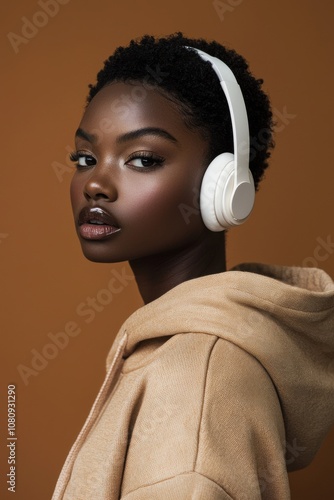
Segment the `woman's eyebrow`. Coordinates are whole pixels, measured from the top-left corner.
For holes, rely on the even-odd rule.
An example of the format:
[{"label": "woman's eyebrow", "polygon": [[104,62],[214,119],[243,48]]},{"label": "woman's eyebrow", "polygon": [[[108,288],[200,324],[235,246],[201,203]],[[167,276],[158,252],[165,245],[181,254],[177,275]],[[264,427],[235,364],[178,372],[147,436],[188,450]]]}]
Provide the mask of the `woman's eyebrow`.
[{"label": "woman's eyebrow", "polygon": [[[164,138],[174,143],[178,143],[177,139],[164,129],[157,127],[146,127],[139,129],[133,130],[116,137],[116,143],[124,143],[124,142],[137,139],[146,135],[150,135]],[[78,128],[75,134],[76,137],[80,137],[89,142],[93,143],[97,141],[98,137],[94,134],[89,133],[81,128]]]},{"label": "woman's eyebrow", "polygon": [[174,143],[178,143],[177,139],[165,130],[157,127],[147,127],[128,132],[117,137],[116,140],[117,143],[122,143],[131,140],[137,139],[146,135],[151,135],[161,137],[166,139]]},{"label": "woman's eyebrow", "polygon": [[75,137],[80,137],[86,140],[91,143],[93,143],[97,140],[97,136],[89,133],[80,128],[79,128],[76,130]]}]

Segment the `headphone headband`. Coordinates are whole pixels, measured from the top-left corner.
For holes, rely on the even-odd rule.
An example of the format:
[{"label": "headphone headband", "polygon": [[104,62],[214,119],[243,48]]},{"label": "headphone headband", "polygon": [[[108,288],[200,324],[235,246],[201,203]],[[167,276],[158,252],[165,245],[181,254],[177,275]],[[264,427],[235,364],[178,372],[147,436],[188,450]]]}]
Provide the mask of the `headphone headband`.
[{"label": "headphone headband", "polygon": [[217,58],[208,54],[201,50],[191,47],[185,47],[198,53],[202,59],[211,63],[212,67],[219,79],[222,88],[227,100],[231,119],[233,135],[234,156],[235,168],[235,178],[236,186],[248,179],[249,159],[249,130],[247,113],[242,93],[239,85],[232,71],[224,62]]}]

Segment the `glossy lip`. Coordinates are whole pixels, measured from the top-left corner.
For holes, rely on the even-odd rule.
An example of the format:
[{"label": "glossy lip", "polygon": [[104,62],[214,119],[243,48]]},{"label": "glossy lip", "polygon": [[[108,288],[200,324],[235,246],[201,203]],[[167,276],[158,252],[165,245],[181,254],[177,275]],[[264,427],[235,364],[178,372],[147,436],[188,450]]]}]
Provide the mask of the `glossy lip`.
[{"label": "glossy lip", "polygon": [[[100,207],[85,207],[80,211],[78,219],[79,233],[84,239],[93,240],[97,240],[104,239],[115,233],[119,232],[121,229],[117,223],[111,215],[106,211]],[[101,224],[94,224],[93,221],[99,222]]]}]

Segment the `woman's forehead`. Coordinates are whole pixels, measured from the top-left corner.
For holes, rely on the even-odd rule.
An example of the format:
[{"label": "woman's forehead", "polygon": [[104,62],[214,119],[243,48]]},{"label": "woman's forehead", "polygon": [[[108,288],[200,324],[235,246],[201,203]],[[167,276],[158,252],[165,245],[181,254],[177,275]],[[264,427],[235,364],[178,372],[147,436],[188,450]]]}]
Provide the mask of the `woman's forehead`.
[{"label": "woman's forehead", "polygon": [[156,88],[148,88],[143,84],[139,82],[130,83],[120,82],[114,82],[103,87],[92,100],[87,107],[80,124],[79,128],[86,131],[91,134],[95,131],[98,136],[100,131],[107,132],[116,129],[121,133],[126,133],[129,131],[144,128],[157,128],[165,130],[170,136],[176,138],[183,137],[190,134],[193,141],[194,139],[194,134],[197,135],[196,131],[189,129],[184,120],[184,116],[176,104],[172,100],[167,98]]}]

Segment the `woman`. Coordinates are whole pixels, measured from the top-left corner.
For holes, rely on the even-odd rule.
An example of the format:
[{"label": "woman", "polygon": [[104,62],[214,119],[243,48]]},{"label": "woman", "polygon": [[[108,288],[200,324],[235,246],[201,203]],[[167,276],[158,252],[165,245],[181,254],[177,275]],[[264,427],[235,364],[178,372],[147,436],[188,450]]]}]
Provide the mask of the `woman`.
[{"label": "woman", "polygon": [[[242,57],[216,43],[190,39],[178,34],[158,39],[147,36],[115,51],[98,75],[96,85],[91,85],[86,109],[76,134],[76,151],[70,156],[77,166],[70,189],[76,228],[84,255],[94,262],[129,261],[145,305],[129,317],[119,332],[107,360],[107,376],[82,431],[71,450],[57,484],[53,499],[128,499],[289,499],[287,471],[308,465],[333,421],[334,353],[334,286],[330,277],[320,270],[248,264],[226,272],[224,230],[244,222],[251,211],[254,193],[265,170],[272,145],[272,116],[268,99]],[[231,75],[231,69],[242,90],[243,99]]]}]

